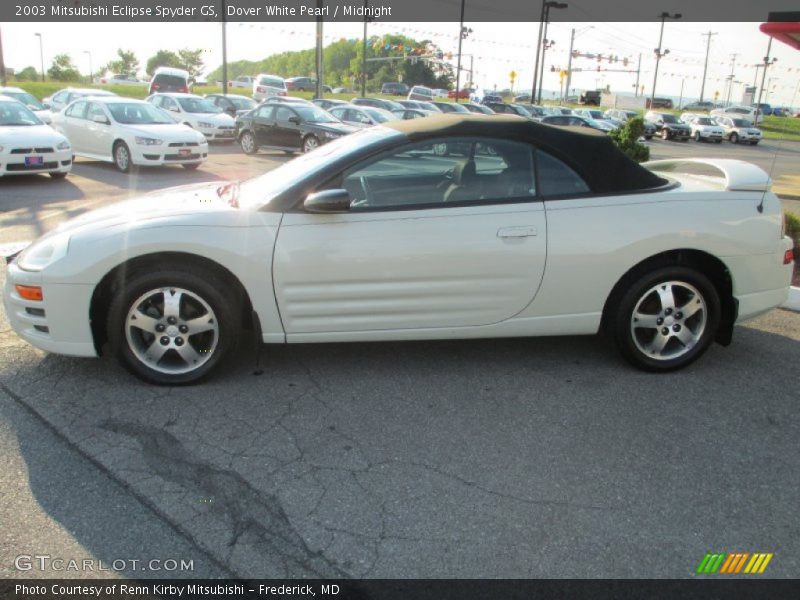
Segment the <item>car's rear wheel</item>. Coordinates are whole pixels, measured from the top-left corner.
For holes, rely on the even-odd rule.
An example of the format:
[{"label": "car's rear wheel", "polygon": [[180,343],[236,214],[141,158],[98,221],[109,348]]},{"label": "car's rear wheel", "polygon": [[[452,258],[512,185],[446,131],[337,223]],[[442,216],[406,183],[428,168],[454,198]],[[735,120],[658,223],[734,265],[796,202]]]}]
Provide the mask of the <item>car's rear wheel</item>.
[{"label": "car's rear wheel", "polygon": [[122,284],[110,306],[108,321],[108,336],[112,349],[124,366],[141,379],[155,384],[170,385],[192,383],[207,375],[236,346],[238,302],[222,294],[232,288],[206,272],[195,272],[191,269],[174,267],[159,271],[140,272]]},{"label": "car's rear wheel", "polygon": [[119,171],[126,173],[130,171],[132,167],[132,162],[130,150],[125,142],[119,141],[114,145],[113,152],[114,164]]},{"label": "car's rear wheel", "polygon": [[304,138],[303,143],[303,152],[306,153],[310,152],[319,147],[319,139],[313,135],[309,135]]},{"label": "car's rear wheel", "polygon": [[739,141],[739,136],[735,133],[731,133],[730,137],[730,141],[735,144],[737,144]]},{"label": "car's rear wheel", "polygon": [[242,149],[244,153],[249,154],[253,154],[257,152],[257,148],[254,135],[250,131],[245,131],[240,137],[240,144]]},{"label": "car's rear wheel", "polygon": [[751,145],[755,146],[756,145],[760,142],[756,141],[753,141],[752,143],[751,141]]},{"label": "car's rear wheel", "polygon": [[704,274],[689,268],[674,266],[657,269],[639,277],[620,298],[613,319],[613,333],[622,355],[633,365],[647,371],[664,372],[681,368],[691,363],[702,355],[714,340],[720,321],[720,299],[715,287]]},{"label": "car's rear wheel", "polygon": [[700,142],[701,140],[701,136],[699,131],[694,133],[694,138],[696,142]]},{"label": "car's rear wheel", "polygon": [[667,129],[665,127],[661,132],[661,136],[663,140],[668,140],[669,138],[669,133]]}]

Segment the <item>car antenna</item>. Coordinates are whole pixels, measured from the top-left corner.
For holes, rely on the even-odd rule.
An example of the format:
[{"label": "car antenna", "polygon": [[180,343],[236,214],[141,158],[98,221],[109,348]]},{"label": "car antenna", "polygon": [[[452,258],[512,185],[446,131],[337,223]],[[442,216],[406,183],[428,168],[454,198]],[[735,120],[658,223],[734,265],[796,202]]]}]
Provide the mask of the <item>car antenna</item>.
[{"label": "car antenna", "polygon": [[[773,155],[769,173],[770,180],[772,180],[772,174],[774,170],[778,153],[782,148],[782,143],[785,138],[785,130],[781,132],[782,136],[778,138],[775,150]],[[766,189],[762,196],[761,201],[757,207],[758,213],[763,213],[765,198],[767,193]],[[800,83],[798,83],[793,94],[790,106],[794,106],[797,98],[798,92],[800,89]],[[761,108],[757,106],[756,110],[760,112]]]}]

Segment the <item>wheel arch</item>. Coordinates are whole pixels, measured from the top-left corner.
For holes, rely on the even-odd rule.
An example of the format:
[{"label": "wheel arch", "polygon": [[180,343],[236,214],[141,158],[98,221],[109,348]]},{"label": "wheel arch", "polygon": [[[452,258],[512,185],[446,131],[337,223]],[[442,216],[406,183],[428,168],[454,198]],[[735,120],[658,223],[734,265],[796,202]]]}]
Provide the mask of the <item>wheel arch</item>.
[{"label": "wheel arch", "polygon": [[214,260],[193,254],[177,252],[158,252],[133,257],[117,265],[106,274],[95,287],[90,301],[89,314],[93,342],[98,355],[102,355],[102,349],[108,338],[107,321],[111,298],[120,285],[143,270],[157,266],[162,267],[167,264],[171,266],[185,267],[189,266],[208,270],[216,274],[219,278],[233,286],[241,301],[241,327],[246,328],[256,328],[259,339],[261,334],[259,320],[254,312],[250,296],[241,281],[228,269]]},{"label": "wheel arch", "polygon": [[734,325],[738,312],[738,304],[733,294],[733,283],[729,269],[720,259],[705,251],[694,249],[676,249],[662,252],[644,259],[632,267],[620,277],[607,298],[603,308],[601,328],[606,329],[614,309],[628,286],[646,273],[666,266],[681,266],[695,269],[707,277],[715,287],[720,298],[722,312],[719,327],[715,341],[726,346],[731,343]]}]

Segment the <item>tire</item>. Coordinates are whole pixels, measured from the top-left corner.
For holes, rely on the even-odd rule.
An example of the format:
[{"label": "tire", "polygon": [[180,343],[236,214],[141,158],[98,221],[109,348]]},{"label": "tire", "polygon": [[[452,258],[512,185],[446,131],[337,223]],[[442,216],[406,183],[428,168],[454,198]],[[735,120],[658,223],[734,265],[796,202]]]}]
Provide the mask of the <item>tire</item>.
[{"label": "tire", "polygon": [[240,146],[245,154],[255,154],[258,148],[257,147],[254,135],[250,131],[246,131],[241,134],[239,140]]},{"label": "tire", "polygon": [[755,146],[758,145],[759,142],[757,141],[753,141],[755,142],[751,142],[751,145]]},{"label": "tire", "polygon": [[[680,266],[667,266],[646,273],[631,284],[627,285],[615,306],[611,324],[614,338],[621,353],[631,364],[640,369],[653,372],[665,372],[683,368],[696,360],[706,351],[715,338],[720,321],[721,305],[717,290],[705,275],[693,269]],[[694,311],[690,316],[684,315],[689,309]],[[670,298],[673,306],[668,306]]]},{"label": "tire", "polygon": [[121,172],[126,173],[130,172],[133,167],[130,151],[126,143],[119,140],[113,147],[113,157],[116,168]]},{"label": "tire", "polygon": [[69,173],[65,172],[50,172],[49,174],[52,179],[56,180],[60,179],[64,179],[67,175]]},{"label": "tire", "polygon": [[669,133],[667,129],[665,128],[661,130],[661,138],[666,141],[669,140]]},{"label": "tire", "polygon": [[[135,273],[117,290],[110,306],[107,327],[109,342],[114,354],[131,373],[148,382],[161,385],[178,385],[196,382],[207,375],[236,348],[239,327],[236,316],[241,314],[241,298],[224,295],[222,291],[231,289],[230,285],[205,271],[189,265],[169,265]],[[172,310],[165,310],[165,300],[169,297],[178,302]],[[195,334],[186,331],[187,326],[199,329]],[[136,327],[136,322],[145,326]]]},{"label": "tire", "polygon": [[302,146],[303,153],[308,153],[319,147],[320,143],[318,138],[313,135],[308,135],[303,139]]},{"label": "tire", "polygon": [[646,135],[644,136],[646,140],[651,140],[653,137],[653,135],[649,135],[649,136]]},{"label": "tire", "polygon": [[721,144],[722,140],[723,139],[718,139],[714,141],[716,142],[714,143]]},{"label": "tire", "polygon": [[739,135],[734,132],[735,133],[731,133],[730,138],[729,138],[732,143],[737,144],[739,143]]},{"label": "tire", "polygon": [[182,164],[182,167],[187,170],[195,170],[199,168],[201,163],[185,163],[187,164]]},{"label": "tire", "polygon": [[697,143],[701,142],[701,138],[702,139],[700,134],[699,131],[697,132],[695,132],[694,138]]}]

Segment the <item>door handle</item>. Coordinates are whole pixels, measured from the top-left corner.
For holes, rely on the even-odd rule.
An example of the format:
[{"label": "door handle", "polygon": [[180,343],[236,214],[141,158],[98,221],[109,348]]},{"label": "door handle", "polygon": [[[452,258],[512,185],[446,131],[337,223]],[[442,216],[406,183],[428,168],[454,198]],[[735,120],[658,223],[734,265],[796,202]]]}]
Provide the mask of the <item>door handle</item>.
[{"label": "door handle", "polygon": [[523,226],[521,227],[512,227],[500,228],[497,232],[497,236],[501,238],[516,238],[537,236],[537,227],[531,226]]}]

